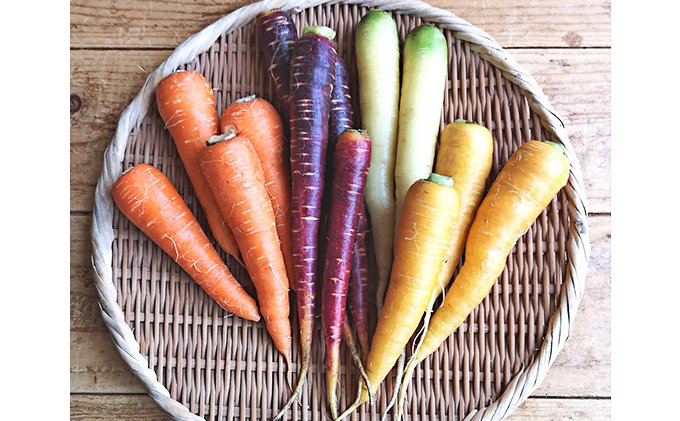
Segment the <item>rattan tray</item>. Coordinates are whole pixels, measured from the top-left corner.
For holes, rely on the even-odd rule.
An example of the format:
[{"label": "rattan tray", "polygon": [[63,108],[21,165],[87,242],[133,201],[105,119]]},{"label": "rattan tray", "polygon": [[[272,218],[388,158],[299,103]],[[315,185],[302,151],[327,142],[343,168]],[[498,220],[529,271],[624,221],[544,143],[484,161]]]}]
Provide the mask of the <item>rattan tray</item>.
[{"label": "rattan tray", "polygon": [[[148,78],[143,88],[122,114],[113,141],[106,151],[102,174],[97,185],[92,230],[92,258],[102,314],[117,350],[157,403],[176,420],[271,419],[291,395],[288,384],[296,379],[300,354],[295,346],[290,369],[275,349],[262,322],[256,324],[227,314],[200,289],[175,263],[119,213],[111,197],[111,186],[125,168],[144,161],[158,167],[168,176],[206,229],[206,222],[171,139],[155,107],[155,87],[162,78],[179,68],[197,70],[206,76],[214,88],[219,114],[231,101],[253,93],[275,102],[273,86],[256,43],[253,20],[259,12],[275,8],[291,11],[299,30],[308,25],[328,25],[337,31],[336,48],[349,65],[354,107],[359,110],[353,47],[354,27],[370,7],[392,11],[403,42],[408,31],[421,22],[431,22],[443,29],[449,44],[449,79],[441,126],[460,117],[486,125],[493,133],[495,150],[490,182],[518,145],[532,139],[561,142],[571,163],[570,181],[521,239],[509,257],[506,269],[485,300],[450,338],[415,371],[405,407],[405,419],[436,420],[497,420],[505,418],[537,388],[567,339],[583,292],[589,249],[586,201],[579,163],[562,122],[533,78],[485,32],[444,10],[416,1],[261,1],[236,10],[183,42]],[[289,410],[288,419],[328,420],[321,334],[318,329],[312,368],[300,401]],[[346,408],[354,399],[357,374],[348,355],[344,354],[340,408]],[[363,405],[353,418],[379,420],[394,385],[389,376],[382,386],[375,406]],[[229,267],[254,297],[254,289],[243,269],[223,253]],[[297,332],[297,315],[292,312],[293,332]]]}]

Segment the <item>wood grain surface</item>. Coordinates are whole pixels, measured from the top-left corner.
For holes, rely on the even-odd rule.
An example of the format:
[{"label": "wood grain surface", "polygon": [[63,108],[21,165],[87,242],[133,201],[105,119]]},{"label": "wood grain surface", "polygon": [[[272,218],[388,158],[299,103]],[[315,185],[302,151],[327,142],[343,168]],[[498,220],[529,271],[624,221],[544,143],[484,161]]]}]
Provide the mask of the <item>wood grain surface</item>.
[{"label": "wood grain surface", "polygon": [[[536,79],[564,121],[582,167],[590,211],[591,251],[585,296],[580,306],[573,332],[542,385],[512,416],[512,420],[603,420],[611,418],[611,39],[611,1],[563,0],[559,1],[499,0],[460,2],[436,0],[429,4],[446,9],[486,31],[511,53]],[[140,89],[146,77],[186,38],[248,1],[179,0],[175,1],[71,0],[70,102],[71,160],[70,225],[71,229],[70,372],[71,418],[75,420],[165,420],[169,418],[150,398],[115,350],[100,314],[90,261],[90,228],[94,189],[102,167],[103,153],[111,140],[120,114]]]}]

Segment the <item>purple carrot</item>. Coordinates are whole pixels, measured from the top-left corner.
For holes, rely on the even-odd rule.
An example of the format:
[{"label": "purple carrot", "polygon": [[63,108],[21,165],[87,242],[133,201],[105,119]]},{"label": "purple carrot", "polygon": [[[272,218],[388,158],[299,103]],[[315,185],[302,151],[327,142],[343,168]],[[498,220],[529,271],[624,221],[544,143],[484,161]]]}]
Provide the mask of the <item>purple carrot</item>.
[{"label": "purple carrot", "polygon": [[256,22],[256,30],[258,43],[264,56],[268,71],[274,81],[276,96],[280,105],[279,109],[287,126],[290,115],[289,86],[290,63],[294,44],[298,38],[297,29],[289,13],[276,9],[258,14]]},{"label": "purple carrot", "polygon": [[[353,113],[349,85],[349,77],[346,64],[343,59],[338,56],[335,63],[333,90],[331,96],[331,109],[329,119],[329,124],[327,164],[327,174],[333,174],[333,156],[336,143],[338,138],[343,131],[353,128],[353,121],[352,117]],[[326,191],[330,191],[330,183],[333,177],[327,177],[326,183],[328,187]],[[324,204],[328,206],[329,201],[327,199]]]},{"label": "purple carrot", "polygon": [[362,209],[365,184],[370,163],[371,147],[370,140],[366,132],[357,130],[346,130],[338,138],[334,154],[334,170],[328,226],[328,243],[325,257],[322,284],[322,301],[321,318],[326,344],[326,364],[329,401],[333,420],[338,416],[337,385],[339,376],[340,352],[350,272],[359,219]]},{"label": "purple carrot", "polygon": [[326,162],[330,100],[333,84],[336,54],[332,41],[336,33],[328,27],[307,27],[294,46],[290,70],[290,116],[291,178],[292,183],[291,208],[292,255],[297,289],[296,293],[301,339],[302,363],[297,386],[290,399],[275,419],[282,417],[300,392],[309,368],[315,317],[319,234]]},{"label": "purple carrot", "polygon": [[352,115],[352,109],[347,68],[345,62],[338,56],[335,63],[335,72],[333,88],[331,96],[331,109],[329,118],[328,141],[328,145],[326,161],[326,183],[322,207],[322,221],[320,230],[322,241],[320,245],[320,256],[325,256],[325,247],[328,241],[326,233],[327,229],[327,219],[330,206],[330,194],[332,181],[334,148],[338,138],[343,131],[353,128]]},{"label": "purple carrot", "polygon": [[338,138],[343,131],[353,128],[353,114],[349,84],[349,76],[346,64],[342,58],[338,57],[335,64],[335,75],[331,100],[331,111],[329,123],[329,152],[333,151]]},{"label": "purple carrot", "polygon": [[348,306],[361,349],[362,359],[364,362],[369,351],[368,328],[369,292],[368,263],[368,258],[366,246],[367,220],[367,211],[365,203],[362,208],[358,226],[351,266],[348,297]]}]

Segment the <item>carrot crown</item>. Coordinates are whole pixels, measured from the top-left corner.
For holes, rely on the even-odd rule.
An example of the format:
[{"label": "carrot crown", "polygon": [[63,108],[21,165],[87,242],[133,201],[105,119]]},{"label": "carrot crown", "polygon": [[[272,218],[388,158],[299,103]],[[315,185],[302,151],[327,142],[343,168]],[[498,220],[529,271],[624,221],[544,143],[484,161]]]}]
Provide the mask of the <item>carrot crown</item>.
[{"label": "carrot crown", "polygon": [[267,10],[259,13],[256,17],[258,19],[269,15],[276,12],[280,12],[280,9],[274,8],[276,9]]},{"label": "carrot crown", "polygon": [[336,32],[332,29],[328,27],[324,26],[306,26],[303,31],[303,35],[314,34],[319,35],[325,37],[331,41],[335,38]]},{"label": "carrot crown", "polygon": [[241,98],[240,98],[234,101],[234,103],[240,103],[249,102],[254,100],[257,99],[257,95],[251,95]]},{"label": "carrot crown", "polygon": [[236,132],[233,128],[229,128],[225,133],[219,135],[215,135],[209,138],[206,142],[206,146],[210,147],[225,141],[233,138],[237,136]]},{"label": "carrot crown", "polygon": [[564,154],[565,153],[565,149],[563,145],[555,142],[549,141],[547,141],[543,142],[553,147],[559,151]]},{"label": "carrot crown", "polygon": [[342,132],[345,132],[355,133],[365,136],[369,133],[365,130],[361,129],[347,129]]},{"label": "carrot crown", "polygon": [[448,187],[453,187],[454,182],[454,178],[434,173],[431,173],[429,177],[425,181],[431,182],[442,185]]}]

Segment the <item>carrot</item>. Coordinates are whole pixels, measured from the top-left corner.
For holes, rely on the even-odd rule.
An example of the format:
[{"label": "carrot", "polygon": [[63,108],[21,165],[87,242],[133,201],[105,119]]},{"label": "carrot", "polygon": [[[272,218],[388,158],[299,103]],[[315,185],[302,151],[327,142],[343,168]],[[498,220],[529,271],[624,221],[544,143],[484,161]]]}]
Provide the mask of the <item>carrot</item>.
[{"label": "carrot", "polygon": [[220,209],[231,229],[243,254],[244,263],[256,289],[262,316],[278,350],[289,360],[292,341],[289,317],[290,311],[288,292],[289,283],[287,277],[283,256],[277,234],[274,212],[266,189],[264,172],[255,149],[245,136],[236,135],[233,131],[211,138],[208,142],[208,146],[201,155],[200,166],[217,200]]},{"label": "carrot", "polygon": [[404,202],[404,207],[395,239],[395,257],[385,302],[381,310],[365,367],[371,387],[370,393],[367,388],[363,388],[361,398],[346,410],[338,419],[348,416],[358,405],[368,400],[369,394],[375,394],[384,378],[388,375],[417,327],[428,305],[441,263],[444,257],[449,238],[457,219],[459,207],[459,199],[453,186],[453,178],[431,174],[428,180],[417,180],[407,192]]},{"label": "carrot", "polygon": [[328,150],[330,155],[334,150],[339,136],[346,130],[353,128],[353,114],[349,84],[349,76],[347,66],[344,60],[340,56],[336,57],[335,66],[333,89],[331,96],[331,109],[329,119],[329,143]]},{"label": "carrot", "polygon": [[325,183],[326,156],[328,143],[328,125],[330,110],[330,96],[332,91],[336,54],[332,41],[336,33],[327,27],[307,27],[295,44],[291,61],[290,86],[291,117],[290,122],[291,178],[292,182],[291,205],[291,229],[293,237],[292,249],[302,354],[302,365],[296,387],[291,397],[275,419],[283,416],[302,389],[310,363],[312,338],[315,320],[319,231],[321,208]]},{"label": "carrot", "polygon": [[400,90],[400,44],[396,23],[388,12],[374,9],[363,16],[356,29],[355,44],[362,126],[368,133],[372,142],[372,161],[368,176],[365,196],[373,234],[377,271],[377,297],[378,309],[382,306],[393,260],[393,245],[395,230],[395,167],[397,140]]},{"label": "carrot", "polygon": [[345,316],[346,301],[349,284],[349,276],[362,206],[367,173],[369,168],[371,147],[370,140],[364,131],[346,130],[339,136],[334,155],[334,171],[328,227],[328,241],[324,264],[322,287],[322,323],[326,344],[326,362],[328,393],[332,417],[337,418],[338,404],[336,395],[340,361],[340,346]]},{"label": "carrot", "polygon": [[[336,143],[339,136],[345,130],[353,128],[351,99],[349,88],[348,71],[345,63],[339,56],[336,57],[333,87],[331,95],[330,104],[331,108],[329,116],[328,129],[328,142],[326,158],[326,174],[333,174],[333,156]],[[332,177],[326,177],[324,195],[322,203],[322,217],[319,231],[321,240],[319,247],[319,256],[325,256],[327,240],[327,223],[330,205],[330,192],[332,188]]]},{"label": "carrot", "polygon": [[478,208],[467,238],[464,264],[447,293],[443,303],[432,316],[422,344],[406,370],[405,382],[402,386],[402,396],[408,384],[408,380],[416,365],[436,350],[484,299],[504,269],[508,255],[518,240],[531,226],[538,216],[567,182],[569,175],[569,161],[560,149],[561,145],[549,142],[529,141],[520,147],[506,163]]},{"label": "carrot", "polygon": [[205,213],[211,232],[222,249],[241,263],[240,253],[233,235],[223,217],[199,166],[199,156],[206,146],[205,142],[211,137],[219,134],[219,121],[212,89],[207,80],[199,73],[192,71],[178,71],[162,79],[157,86],[156,95],[159,113],[172,137],[199,201]]},{"label": "carrot", "polygon": [[[436,299],[452,280],[452,276],[461,258],[468,232],[476,211],[484,195],[486,183],[492,164],[493,150],[493,140],[489,131],[486,127],[464,120],[457,120],[447,125],[441,135],[435,166],[435,173],[453,177],[456,181],[454,188],[461,199],[458,221],[451,234],[448,247],[435,285],[432,294],[427,314],[430,315]],[[405,396],[405,391],[410,380],[411,373],[406,370],[403,379],[397,417],[401,417]],[[416,345],[416,350],[422,345],[425,335],[421,335]],[[415,351],[411,356],[409,363],[416,357]],[[427,329],[426,323],[423,329]]]},{"label": "carrot", "polygon": [[289,147],[284,136],[282,120],[273,105],[264,99],[253,96],[237,100],[228,106],[224,111],[220,120],[221,132],[226,133],[234,129],[239,135],[246,137],[254,147],[260,160],[265,179],[265,186],[271,201],[276,221],[277,231],[286,266],[287,276],[294,291],[294,284],[291,241],[290,214],[291,188]]},{"label": "carrot", "polygon": [[415,181],[428,176],[432,170],[440,127],[440,122],[447,77],[447,66],[448,44],[441,30],[433,25],[425,24],[415,28],[409,32],[403,48],[403,72],[399,110],[397,150],[395,166],[395,195],[396,201],[395,220],[398,225],[405,194]]},{"label": "carrot", "polygon": [[264,57],[266,65],[274,83],[276,94],[285,123],[287,124],[290,116],[289,81],[291,57],[294,45],[298,38],[297,29],[289,13],[277,9],[260,13],[256,19],[257,40]]},{"label": "carrot", "polygon": [[367,222],[367,211],[364,203],[359,219],[350,272],[350,276],[347,303],[349,307],[350,313],[357,335],[361,349],[362,359],[365,362],[369,348],[368,330],[369,290],[368,256],[366,246]]},{"label": "carrot", "polygon": [[169,180],[162,172],[150,165],[142,163],[133,167],[121,175],[112,188],[112,196],[122,213],[137,227],[168,254],[213,299],[226,310],[246,319],[258,321],[260,317],[255,300],[246,293],[233,276],[212,245],[196,219]]},{"label": "carrot", "polygon": [[[447,80],[448,44],[445,37],[440,29],[430,24],[423,24],[410,30],[404,43],[403,52],[403,67],[400,97],[396,156],[394,170],[395,194],[395,230],[398,225],[406,192],[414,182],[425,177],[432,172]],[[399,360],[397,382],[400,382],[407,356],[404,350]],[[396,393],[390,402],[390,408],[397,398]]]},{"label": "carrot", "polygon": [[438,151],[435,166],[435,173],[453,177],[456,181],[454,187],[461,198],[459,218],[451,237],[438,279],[433,292],[434,299],[451,283],[453,273],[461,258],[468,232],[476,211],[485,193],[486,182],[492,165],[493,151],[493,139],[487,127],[464,120],[456,120],[446,126],[440,137],[440,147]]}]

